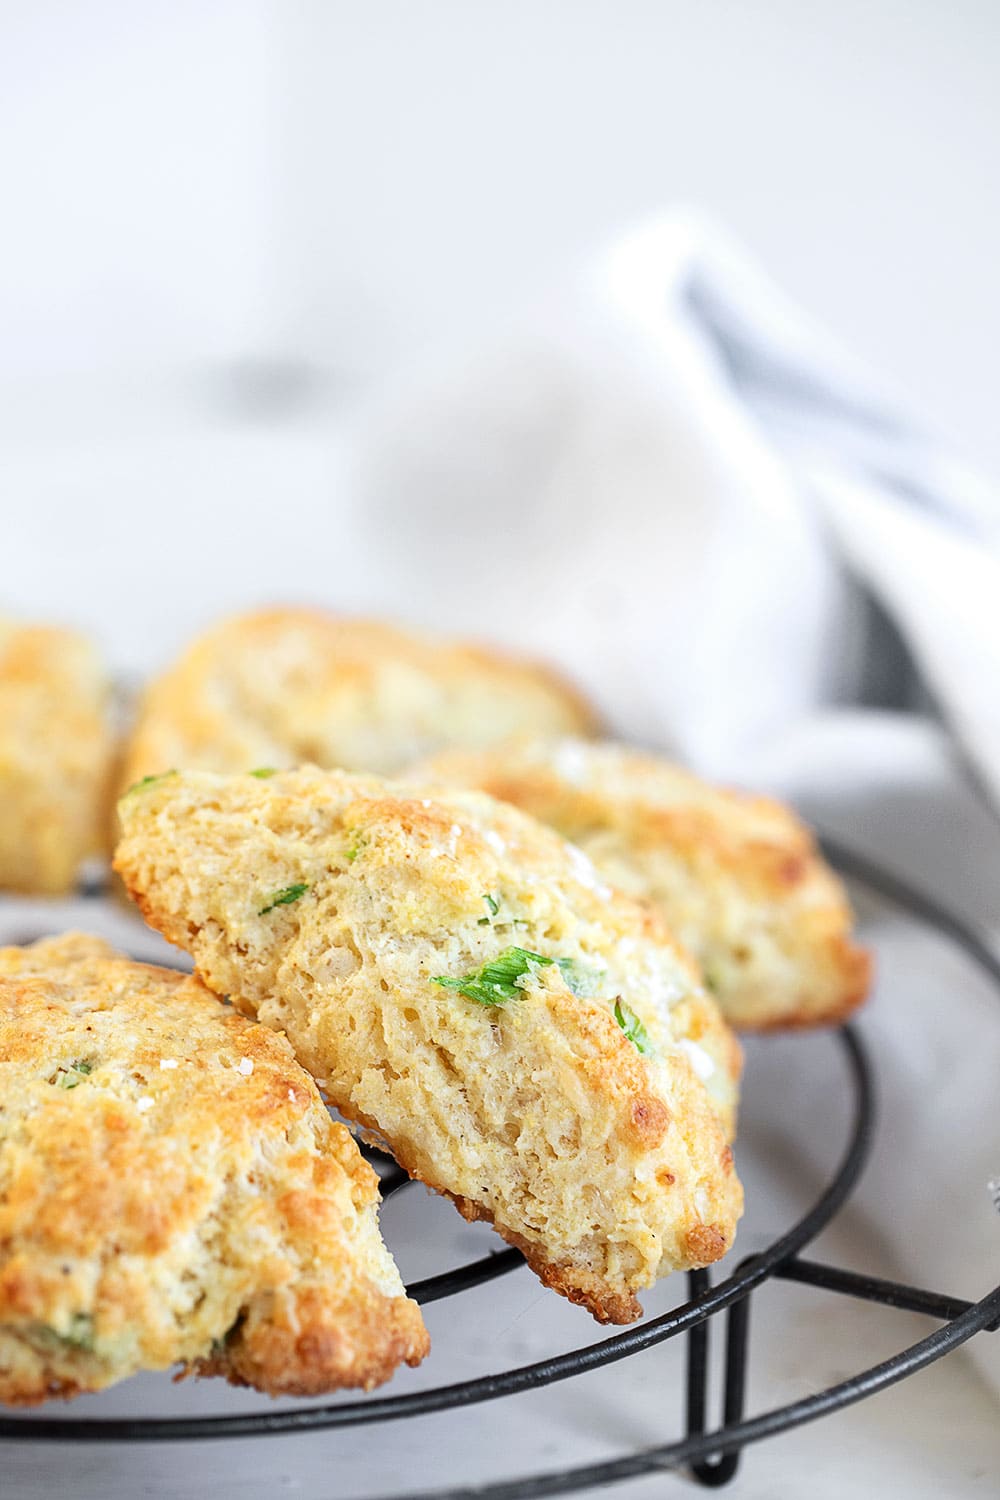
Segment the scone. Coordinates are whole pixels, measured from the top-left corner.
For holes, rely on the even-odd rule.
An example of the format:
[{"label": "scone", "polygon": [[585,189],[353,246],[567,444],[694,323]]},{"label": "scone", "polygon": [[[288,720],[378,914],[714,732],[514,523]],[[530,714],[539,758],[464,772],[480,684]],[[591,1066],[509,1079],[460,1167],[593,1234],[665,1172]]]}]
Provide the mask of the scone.
[{"label": "scone", "polygon": [[297,1064],[285,1039],[226,1008],[194,978],[131,962],[94,937],[72,934],[0,953],[0,1401],[20,1406],[97,1390],[141,1370],[159,1370],[175,1364],[274,1394],[314,1394],[346,1386],[371,1387],[387,1378],[401,1361],[416,1364],[427,1351],[427,1332],[378,1233],[376,1178],[344,1126],[332,1122],[311,1079]]},{"label": "scone", "polygon": [[628,1322],[641,1312],[635,1295],[668,1271],[716,1261],[731,1244],[742,1198],[726,1136],[733,1119],[741,1053],[716,1007],[652,913],[605,888],[587,857],[517,810],[470,792],[433,798],[375,779],[308,768],[266,777],[171,773],[134,789],[119,805],[124,831],[115,866],[151,924],[192,954],[203,981],[244,1010],[283,1031],[336,1107],[384,1141],[411,1175],[452,1198],[466,1218],[490,1220],[547,1283],[606,1321]]},{"label": "scone", "polygon": [[171,768],[240,772],[263,766],[288,768],[305,762],[390,775],[416,757],[452,745],[482,746],[518,732],[586,734],[593,726],[592,713],[580,697],[550,670],[465,643],[433,641],[377,622],[337,617],[313,609],[276,609],[228,619],[195,640],[172,667],[147,689],[128,748],[121,787]]},{"label": "scone", "polygon": [[108,715],[109,682],[91,643],[70,630],[0,621],[0,887],[28,893],[61,894],[74,886],[82,861],[106,847],[106,829],[114,739]]},{"label": "scone", "polygon": [[412,777],[436,786],[482,789],[522,808],[580,845],[611,885],[653,904],[702,966],[705,979],[730,1023],[745,1029],[812,1026],[842,1021],[866,996],[870,981],[870,957],[852,941],[852,916],[843,885],[821,858],[810,832],[788,808],[773,800],[716,788],[665,760],[617,744],[522,739],[487,751],[445,753],[411,770]]}]

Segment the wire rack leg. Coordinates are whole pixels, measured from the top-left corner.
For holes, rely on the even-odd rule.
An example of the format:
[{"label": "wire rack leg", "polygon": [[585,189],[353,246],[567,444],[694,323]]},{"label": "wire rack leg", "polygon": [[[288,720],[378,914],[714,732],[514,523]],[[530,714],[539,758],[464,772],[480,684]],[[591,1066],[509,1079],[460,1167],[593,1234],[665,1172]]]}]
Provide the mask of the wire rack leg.
[{"label": "wire rack leg", "polygon": [[[749,1319],[749,1293],[731,1306],[727,1315],[723,1410],[723,1427],[740,1422],[744,1412]],[[706,1432],[709,1377],[709,1318],[691,1328],[687,1336],[687,1436],[699,1436]],[[741,1459],[741,1449],[720,1447],[718,1454],[692,1464],[689,1471],[698,1482],[707,1487],[722,1487],[734,1477]],[[698,1297],[710,1288],[709,1272],[702,1270],[689,1273],[689,1284],[692,1297]]]}]

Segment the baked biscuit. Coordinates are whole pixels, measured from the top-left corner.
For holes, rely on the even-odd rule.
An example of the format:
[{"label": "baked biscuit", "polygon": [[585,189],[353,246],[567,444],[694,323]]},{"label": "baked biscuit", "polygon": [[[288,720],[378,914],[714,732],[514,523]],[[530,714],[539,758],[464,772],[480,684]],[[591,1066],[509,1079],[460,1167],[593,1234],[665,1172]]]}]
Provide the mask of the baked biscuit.
[{"label": "baked biscuit", "polygon": [[0,1400],[21,1406],[98,1390],[140,1370],[160,1370],[179,1362],[191,1373],[220,1375],[271,1394],[313,1394],[345,1386],[374,1387],[403,1360],[415,1365],[427,1350],[427,1334],[377,1230],[377,1180],[344,1126],[332,1122],[311,1079],[297,1064],[285,1039],[224,1007],[195,978],[129,961],[98,939],[74,934],[0,952]]},{"label": "baked biscuit", "polygon": [[810,832],[788,808],[771,799],[718,789],[671,763],[620,745],[564,739],[550,742],[523,740],[480,753],[448,752],[413,770],[412,776],[439,786],[474,787],[519,806],[580,845],[611,884],[656,906],[677,936],[701,962],[705,978],[730,1023],[747,1030],[838,1023],[865,998],[870,982],[870,956],[852,942],[852,916],[843,886],[820,856]]},{"label": "baked biscuit", "polygon": [[385,1141],[408,1173],[450,1197],[467,1219],[489,1219],[546,1282],[605,1321],[628,1322],[641,1312],[634,1294],[670,1270],[708,1264],[731,1244],[742,1200],[725,1134],[733,1119],[740,1062],[739,1046],[655,915],[604,887],[587,858],[524,814],[472,792],[432,798],[379,780],[307,768],[262,778],[181,772],[141,785],[119,804],[124,831],[115,866],[151,924],[191,953],[206,984],[282,1031],[338,1109]]},{"label": "baked biscuit", "polygon": [[197,639],[147,691],[127,751],[122,788],[146,775],[174,768],[242,772],[261,766],[287,767],[306,762],[389,775],[418,756],[452,745],[484,746],[514,733],[587,733],[593,726],[591,711],[572,689],[547,669],[468,644],[432,641],[377,622],[332,616],[314,609],[275,609],[228,619]]},{"label": "baked biscuit", "polygon": [[89,641],[71,631],[53,627],[27,626],[0,619],[0,886],[28,893],[62,893],[73,887],[83,860],[106,847],[105,830],[109,802],[113,741],[108,714],[109,682]]}]

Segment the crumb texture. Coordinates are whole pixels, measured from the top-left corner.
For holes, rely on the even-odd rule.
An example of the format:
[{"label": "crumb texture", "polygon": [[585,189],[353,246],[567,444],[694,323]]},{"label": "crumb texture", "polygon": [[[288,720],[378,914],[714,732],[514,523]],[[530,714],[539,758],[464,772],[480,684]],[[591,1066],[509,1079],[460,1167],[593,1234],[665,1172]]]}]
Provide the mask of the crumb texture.
[{"label": "crumb texture", "polygon": [[823,860],[809,831],[790,809],[771,799],[716,788],[669,762],[617,744],[523,738],[489,750],[446,752],[412,769],[409,775],[432,786],[479,788],[528,812],[580,846],[611,885],[654,906],[697,960],[728,1021],[741,1028],[761,1029],[838,1023],[865,999],[870,984],[871,958],[852,938],[852,917],[844,886]]},{"label": "crumb texture", "polygon": [[[193,955],[205,983],[286,1036],[338,1109],[381,1136],[410,1173],[452,1198],[465,1216],[490,1220],[550,1285],[605,1320],[626,1322],[639,1314],[636,1293],[667,1272],[716,1260],[731,1244],[743,1200],[726,1137],[734,1125],[740,1050],[694,970],[655,915],[607,888],[588,858],[524,814],[475,792],[435,796],[368,778],[306,768],[265,778],[189,773],[167,776],[124,797],[119,807],[124,830],[115,865],[150,922]],[[489,1004],[498,966],[507,981]]]},{"label": "crumb texture", "polygon": [[28,626],[0,619],[0,887],[27,893],[60,894],[72,889],[84,859],[107,850],[106,829],[114,746],[109,714],[109,681],[90,642],[72,631],[46,626]]},{"label": "crumb texture", "polygon": [[513,733],[587,733],[594,727],[591,711],[575,691],[550,670],[483,647],[428,639],[379,622],[332,616],[316,610],[274,609],[228,619],[198,638],[147,691],[126,754],[121,785],[127,788],[141,777],[173,768],[244,772],[259,767],[287,768],[306,763],[391,774],[413,759],[450,745],[484,746]]},{"label": "crumb texture", "polygon": [[345,1386],[371,1387],[427,1352],[427,1338],[418,1308],[407,1297],[377,1227],[378,1182],[345,1127],[331,1121],[312,1080],[297,1064],[285,1039],[223,1006],[194,978],[128,961],[95,937],[73,934],[0,953],[0,1401],[19,1406],[98,1390],[140,1370],[160,1370],[179,1363],[191,1373],[216,1374],[272,1394],[315,1394]]}]

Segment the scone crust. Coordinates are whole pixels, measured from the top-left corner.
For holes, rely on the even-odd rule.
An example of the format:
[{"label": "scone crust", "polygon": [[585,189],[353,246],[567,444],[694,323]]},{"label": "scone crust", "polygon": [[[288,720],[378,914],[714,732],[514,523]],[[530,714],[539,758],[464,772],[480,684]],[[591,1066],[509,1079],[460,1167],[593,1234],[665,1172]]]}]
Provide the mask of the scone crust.
[{"label": "scone crust", "polygon": [[751,1031],[839,1024],[865,999],[871,983],[871,957],[852,940],[852,915],[844,886],[822,858],[810,831],[788,807],[772,799],[715,787],[674,764],[623,745],[566,738],[547,740],[523,737],[489,750],[445,752],[409,770],[409,777],[436,787],[476,787],[523,809],[580,845],[612,885],[655,907],[698,961],[728,1021]]},{"label": "scone crust", "polygon": [[287,768],[304,762],[391,775],[415,757],[449,745],[483,745],[519,732],[589,734],[595,727],[594,715],[578,692],[549,668],[466,643],[433,640],[382,622],[330,615],[317,609],[270,609],[227,619],[195,640],[145,694],[125,757],[121,785],[123,790],[143,776],[174,768],[242,772],[261,766]]},{"label": "scone crust", "polygon": [[28,893],[59,894],[72,889],[83,861],[107,849],[106,831],[115,740],[108,713],[110,684],[93,646],[76,632],[56,627],[18,624],[0,619],[0,887]]},{"label": "scone crust", "polygon": [[[280,1027],[337,1108],[383,1139],[406,1169],[520,1246],[542,1278],[604,1320],[627,1321],[640,1312],[635,1294],[667,1271],[715,1261],[731,1245],[742,1200],[729,1147],[741,1060],[739,1047],[689,963],[651,912],[605,888],[588,860],[534,820],[476,793],[432,797],[373,779],[306,768],[262,779],[181,772],[140,787],[119,804],[124,830],[115,865],[150,923],[191,953],[205,982],[269,1025]],[[529,967],[507,1004],[481,1004],[435,981],[461,979],[513,946],[554,961]],[[614,1017],[620,1000],[645,1029],[648,1052],[642,1053]]]},{"label": "scone crust", "polygon": [[283,1037],[222,1005],[196,978],[131,962],[94,937],[72,934],[0,953],[0,1401],[19,1406],[101,1389],[132,1373],[175,1365],[275,1394],[316,1394],[346,1386],[370,1387],[387,1378],[402,1359],[416,1364],[428,1347],[419,1309],[407,1297],[377,1228],[378,1181],[344,1126],[331,1121],[315,1086]]}]

